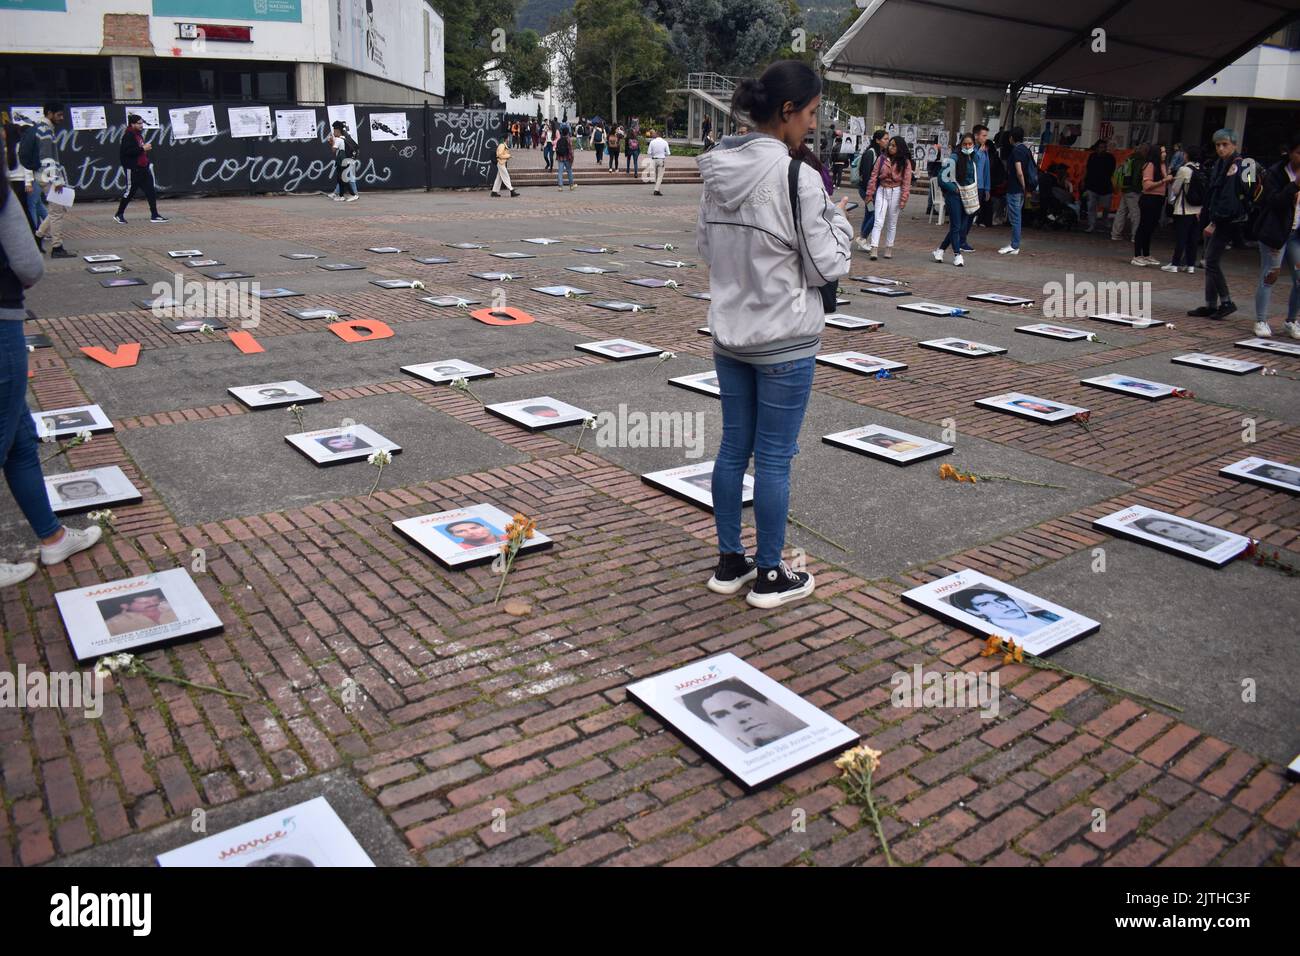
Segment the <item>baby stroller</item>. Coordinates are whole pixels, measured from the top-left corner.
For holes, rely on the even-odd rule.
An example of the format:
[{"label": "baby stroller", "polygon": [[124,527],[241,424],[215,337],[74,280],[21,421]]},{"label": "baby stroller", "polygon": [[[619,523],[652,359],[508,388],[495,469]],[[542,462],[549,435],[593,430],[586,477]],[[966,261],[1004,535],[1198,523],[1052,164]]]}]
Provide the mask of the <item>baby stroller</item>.
[{"label": "baby stroller", "polygon": [[1060,166],[1054,166],[1049,170],[1039,172],[1039,225],[1044,228],[1059,230],[1071,230],[1079,224],[1079,214],[1064,175],[1065,169]]}]

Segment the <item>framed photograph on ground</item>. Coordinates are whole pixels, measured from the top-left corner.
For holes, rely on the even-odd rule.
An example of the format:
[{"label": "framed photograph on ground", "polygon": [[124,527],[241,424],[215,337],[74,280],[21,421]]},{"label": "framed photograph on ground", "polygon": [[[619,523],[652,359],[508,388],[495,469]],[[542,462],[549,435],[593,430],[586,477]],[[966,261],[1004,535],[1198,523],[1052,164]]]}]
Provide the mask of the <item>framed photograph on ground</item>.
[{"label": "framed photograph on ground", "polygon": [[313,320],[326,319],[333,320],[351,315],[350,313],[326,308],[315,308],[311,309],[285,309],[285,313],[301,320]]},{"label": "framed photograph on ground", "polygon": [[407,250],[394,246],[380,246],[376,247],[368,247],[366,251],[378,254],[393,254],[400,253]]},{"label": "framed photograph on ground", "polygon": [[190,249],[186,250],[176,250],[168,251],[167,255],[173,259],[184,258],[192,258],[204,256],[202,250],[196,249]]},{"label": "framed photograph on ground", "polygon": [[[642,475],[642,481],[671,495],[711,511],[713,507],[711,488],[712,474],[715,462],[711,460]],[[746,474],[743,479],[742,494],[742,506],[752,505],[754,484],[752,475]]]},{"label": "framed photograph on ground", "polygon": [[370,280],[370,284],[388,290],[410,289],[414,287],[414,283],[418,280],[402,279],[381,279],[379,280]]},{"label": "framed photograph on ground", "polygon": [[253,274],[240,271],[212,271],[201,273],[207,278],[218,281],[229,281],[250,278],[254,278]]},{"label": "framed photograph on ground", "polygon": [[226,265],[222,261],[211,258],[201,258],[197,259],[188,260],[184,263],[187,267],[197,269],[215,267]]},{"label": "framed photograph on ground", "polygon": [[438,307],[466,307],[481,304],[483,300],[469,296],[442,295],[444,296],[432,296],[420,297],[420,301]]},{"label": "framed photograph on ground", "polygon": [[310,431],[285,436],[285,441],[322,467],[358,461],[365,461],[375,450],[385,450],[396,456],[402,451],[400,446],[364,425],[359,424]]},{"label": "framed photograph on ground", "polygon": [[669,384],[715,397],[720,397],[720,388],[717,375],[715,370],[708,371],[668,379]]},{"label": "framed photograph on ground", "polygon": [[1015,328],[1015,331],[1032,335],[1067,341],[1075,341],[1087,339],[1091,333],[1073,328],[1053,325],[1044,322]]},{"label": "framed photograph on ground", "polygon": [[113,432],[114,428],[111,422],[98,404],[92,404],[58,409],[32,412],[31,415],[38,439],[70,437],[84,430],[96,434]]},{"label": "framed photograph on ground", "polygon": [[840,296],[835,299],[835,304],[837,308],[841,306],[849,305],[851,304],[851,300],[842,296]]},{"label": "framed photograph on ground", "polygon": [[927,301],[899,305],[895,308],[900,310],[945,317],[959,317],[969,315],[969,309],[944,305]]},{"label": "framed photograph on ground", "polygon": [[680,268],[695,268],[694,264],[679,260],[646,260],[647,264],[649,264],[665,268],[679,269]]},{"label": "framed photograph on ground", "polygon": [[45,488],[52,509],[56,515],[69,515],[118,505],[139,503],[142,499],[141,493],[133,484],[120,467],[114,465],[60,474],[48,474],[44,476]]},{"label": "framed photograph on ground", "polygon": [[295,380],[231,387],[226,390],[249,409],[267,409],[322,402],[324,396]]},{"label": "framed photograph on ground", "polygon": [[707,301],[711,301],[712,297],[710,292],[686,292],[682,294],[686,297]]},{"label": "framed photograph on ground", "polygon": [[561,284],[557,285],[531,288],[532,290],[549,296],[558,297],[570,297],[583,296],[591,294],[590,290],[587,290],[576,287]]},{"label": "framed photograph on ground", "polygon": [[[508,541],[507,525],[512,521],[511,515],[491,504],[481,503],[469,507],[398,520],[393,523],[394,529],[451,571],[494,561],[501,552],[501,546]],[[547,550],[553,546],[553,540],[538,530],[520,549],[520,554]]]},{"label": "framed photograph on ground", "polygon": [[110,265],[96,265],[88,266],[85,271],[90,274],[95,275],[104,275],[119,274],[130,270],[121,266],[108,264]]},{"label": "framed photograph on ground", "polygon": [[670,244],[658,243],[634,243],[635,247],[638,248],[661,251],[669,251],[673,248]]},{"label": "framed photograph on ground", "polygon": [[592,413],[549,396],[540,397],[486,405],[485,410],[489,413],[533,432],[582,423]]},{"label": "framed photograph on ground", "polygon": [[919,347],[969,357],[981,357],[992,355],[1005,354],[1007,349],[993,345],[981,343],[954,337],[948,337],[939,339],[919,342]]},{"label": "framed photograph on ground", "polygon": [[712,335],[711,330],[706,326],[697,329],[697,333],[700,334],[711,337]]},{"label": "framed photograph on ground", "polygon": [[844,351],[816,355],[816,362],[870,376],[881,370],[896,371],[906,369],[907,364],[855,351]]},{"label": "framed photograph on ground", "polygon": [[617,272],[617,269],[609,269],[597,266],[585,265],[579,265],[577,266],[567,266],[565,271],[570,271],[578,274],[597,275]]},{"label": "framed photograph on ground", "polygon": [[1249,457],[1222,468],[1218,474],[1257,484],[1270,488],[1283,490],[1293,493],[1300,493],[1300,467],[1258,457]]},{"label": "framed photograph on ground", "polygon": [[1149,318],[1144,318],[1124,313],[1101,313],[1088,316],[1088,319],[1112,324],[1123,325],[1131,328],[1140,329],[1165,324]]},{"label": "framed photograph on ground", "polygon": [[102,278],[99,283],[102,288],[116,288],[142,286],[147,284],[145,280],[137,277]]},{"label": "framed photograph on ground", "polygon": [[445,243],[446,247],[467,250],[474,250],[487,248],[487,245],[478,243],[468,242],[461,242],[459,243]]},{"label": "framed photograph on ground", "polygon": [[580,343],[575,345],[575,349],[617,361],[622,361],[651,356],[659,355],[662,350],[645,344],[626,339],[610,339],[594,342]]},{"label": "framed photograph on ground", "polygon": [[994,635],[1012,639],[1029,653],[1042,656],[1099,630],[1101,623],[974,570],[963,569],[945,577],[914,588],[901,594],[904,600],[936,616],[985,637]]},{"label": "framed photograph on ground", "polygon": [[156,861],[159,867],[273,867],[373,867],[374,864],[323,795],[311,800],[294,805],[249,822],[195,841],[177,849],[158,855]]},{"label": "framed photograph on ground", "polygon": [[410,375],[437,384],[446,384],[458,378],[469,380],[494,377],[494,371],[463,360],[451,359],[404,366],[400,370]]},{"label": "framed photograph on ground", "polygon": [[910,291],[895,285],[889,286],[864,286],[859,290],[863,293],[885,297],[903,297],[913,295]]},{"label": "framed photograph on ground", "polygon": [[627,694],[749,793],[839,753],[857,743],[860,735],[731,653],[724,653],[627,685]]},{"label": "framed photograph on ground", "polygon": [[866,275],[864,276],[850,276],[850,280],[868,285],[887,287],[890,286],[905,285],[908,284],[901,280],[873,275]]},{"label": "framed photograph on ground", "polygon": [[883,326],[883,322],[837,312],[825,315],[825,321],[827,325],[840,329],[851,330],[867,329],[872,330]]},{"label": "framed photograph on ground", "polygon": [[260,299],[266,299],[292,297],[298,297],[304,294],[287,288],[279,287],[269,289],[259,289],[253,292]]},{"label": "framed photograph on ground", "polygon": [[532,244],[543,245],[557,244],[561,242],[560,240],[542,237],[537,237],[520,240],[520,241]]},{"label": "framed photograph on ground", "polygon": [[116,653],[147,648],[185,638],[193,638],[221,632],[223,625],[186,570],[176,568],[165,571],[56,593],[55,598],[76,659],[81,662]]},{"label": "framed photograph on ground", "polygon": [[219,319],[198,317],[164,322],[164,327],[174,333],[179,334],[201,332],[205,326],[214,331],[223,330],[227,328],[226,324]]},{"label": "framed photograph on ground", "polygon": [[423,257],[412,257],[412,261],[421,264],[429,265],[440,264],[448,264],[456,262],[456,260],[440,256],[427,256]]},{"label": "framed photograph on ground", "polygon": [[620,312],[638,312],[644,310],[657,308],[655,306],[620,300],[603,300],[599,301],[584,303],[591,307]]},{"label": "framed photograph on ground", "polygon": [[120,256],[113,254],[92,254],[81,257],[87,263],[115,263],[123,261]]},{"label": "framed photograph on ground", "polygon": [[1088,411],[1088,409],[1059,402],[1052,401],[1018,392],[1011,392],[978,400],[974,403],[978,406],[1021,416],[1042,422],[1053,423],[1067,420],[1080,413]]},{"label": "framed photograph on ground", "polygon": [[1093,527],[1115,535],[1147,544],[1214,567],[1221,567],[1233,560],[1249,546],[1250,538],[1143,506],[1135,505],[1094,520]]},{"label": "framed photograph on ground", "polygon": [[366,268],[362,265],[342,262],[336,263],[326,263],[318,264],[317,268],[327,271],[336,271],[334,272],[362,270]]},{"label": "framed photograph on ground", "polygon": [[537,257],[533,254],[518,252],[499,252],[489,254],[493,257],[505,259],[530,259]]},{"label": "framed photograph on ground", "polygon": [[1257,337],[1233,343],[1238,347],[1294,356],[1300,356],[1300,342],[1287,342],[1271,338],[1261,338]]},{"label": "framed photograph on ground", "polygon": [[1116,373],[1111,373],[1081,380],[1082,384],[1106,390],[1153,400],[1167,397],[1179,391],[1179,387]]},{"label": "framed photograph on ground", "polygon": [[48,336],[42,333],[33,333],[24,335],[26,345],[30,348],[36,349],[52,347],[52,343]]},{"label": "framed photograph on ground", "polygon": [[499,271],[491,271],[487,272],[474,272],[467,274],[473,277],[488,281],[508,281],[525,278],[522,274],[518,274]]},{"label": "framed photograph on ground", "polygon": [[324,258],[323,255],[311,253],[298,252],[294,253],[281,254],[281,257],[292,260],[312,260]]},{"label": "framed photograph on ground", "polygon": [[668,287],[674,281],[654,278],[637,278],[639,279],[623,280],[625,283],[647,288],[663,288]]},{"label": "framed photograph on ground", "polygon": [[598,255],[603,254],[612,254],[618,250],[606,247],[573,247],[573,251],[581,253]]},{"label": "framed photograph on ground", "polygon": [[1172,363],[1238,375],[1246,374],[1258,371],[1263,368],[1260,364],[1244,360],[1202,353],[1188,353],[1171,358]]},{"label": "framed photograph on ground", "polygon": [[173,298],[169,295],[159,295],[159,296],[138,300],[133,300],[133,304],[138,308],[148,311],[152,311],[156,309],[176,310],[183,311],[184,303]]},{"label": "framed photograph on ground", "polygon": [[985,303],[1008,306],[1024,306],[1033,304],[1035,300],[1019,296],[1007,295],[995,293],[981,293],[966,296],[968,300],[977,301]]},{"label": "framed photograph on ground", "polygon": [[822,441],[827,444],[843,448],[901,466],[951,453],[954,446],[934,441],[875,424],[823,436]]}]

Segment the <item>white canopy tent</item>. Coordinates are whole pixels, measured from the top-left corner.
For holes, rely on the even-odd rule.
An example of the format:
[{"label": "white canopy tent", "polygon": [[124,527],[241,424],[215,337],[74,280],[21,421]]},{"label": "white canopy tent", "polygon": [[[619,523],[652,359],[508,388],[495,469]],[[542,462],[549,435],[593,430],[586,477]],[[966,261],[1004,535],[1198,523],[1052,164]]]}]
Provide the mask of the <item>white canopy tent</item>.
[{"label": "white canopy tent", "polygon": [[[915,93],[1001,100],[1008,91],[1034,85],[1113,98],[1158,101],[1182,93],[1241,56],[1300,15],[1300,0],[1181,0],[1172,6],[1164,0],[1075,0],[1047,5],[1040,0],[867,0],[861,16],[822,57],[828,79],[877,87],[905,87]],[[1104,30],[1104,52],[1094,52],[1094,30]]]}]

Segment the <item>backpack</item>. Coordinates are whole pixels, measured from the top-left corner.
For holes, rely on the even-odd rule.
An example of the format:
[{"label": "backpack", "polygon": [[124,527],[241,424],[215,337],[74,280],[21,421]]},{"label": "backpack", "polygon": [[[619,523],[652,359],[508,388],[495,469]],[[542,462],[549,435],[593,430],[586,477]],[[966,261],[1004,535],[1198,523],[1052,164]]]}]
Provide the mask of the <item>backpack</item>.
[{"label": "backpack", "polygon": [[[789,191],[795,230],[795,246],[799,256],[799,268],[802,275],[802,254],[799,250],[800,220],[800,210],[798,196],[798,181],[802,159],[795,157],[790,160],[788,170]],[[829,315],[837,312],[838,280],[834,280],[816,288],[821,298],[824,312]]]},{"label": "backpack", "polygon": [[1264,178],[1261,174],[1259,165],[1252,159],[1244,157],[1237,157],[1238,171],[1234,177],[1236,194],[1240,210],[1233,220],[1239,223],[1250,223],[1250,231],[1256,231],[1260,213],[1263,207]]},{"label": "backpack", "polygon": [[1191,167],[1192,171],[1183,191],[1183,198],[1185,205],[1190,205],[1200,207],[1204,205],[1208,197],[1208,177],[1202,165],[1196,164]]},{"label": "backpack", "polygon": [[572,150],[568,136],[561,136],[557,142],[555,148],[555,154],[558,159],[569,160],[572,158]]},{"label": "backpack", "polygon": [[40,149],[36,126],[32,125],[25,130],[20,140],[17,153],[19,161],[29,171],[36,172],[40,166]]},{"label": "backpack", "polygon": [[1017,160],[1017,154],[1019,154],[1024,173],[1026,193],[1038,192],[1039,182],[1038,168],[1029,149],[1022,144],[1018,143],[1013,151],[1011,161],[1014,165]]},{"label": "backpack", "polygon": [[639,150],[639,140],[634,136],[630,137],[627,146],[629,150]]}]

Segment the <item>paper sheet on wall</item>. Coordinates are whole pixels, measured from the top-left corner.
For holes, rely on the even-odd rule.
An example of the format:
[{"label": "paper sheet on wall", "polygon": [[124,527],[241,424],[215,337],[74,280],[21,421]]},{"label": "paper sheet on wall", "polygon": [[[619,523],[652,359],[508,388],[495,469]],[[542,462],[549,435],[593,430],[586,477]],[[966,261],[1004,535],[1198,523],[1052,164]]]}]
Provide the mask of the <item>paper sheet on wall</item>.
[{"label": "paper sheet on wall", "polygon": [[275,118],[276,124],[276,138],[283,140],[310,140],[317,137],[316,116],[314,108],[304,110],[276,110]]},{"label": "paper sheet on wall", "polygon": [[407,114],[403,112],[395,113],[372,113],[368,118],[368,123],[371,141],[403,141],[409,139]]},{"label": "paper sheet on wall", "polygon": [[178,140],[215,136],[218,132],[213,105],[202,106],[189,106],[169,109],[169,122],[172,128],[172,137]]},{"label": "paper sheet on wall", "polygon": [[13,105],[10,111],[13,122],[17,125],[34,125],[43,119],[43,112],[41,106],[21,106]]},{"label": "paper sheet on wall", "polygon": [[228,116],[231,134],[232,138],[244,138],[268,136],[272,135],[270,108],[266,106],[257,106],[253,107],[228,107]]},{"label": "paper sheet on wall", "polygon": [[145,129],[156,129],[160,128],[159,108],[153,107],[131,105],[124,108],[124,123],[126,117],[132,114],[138,115],[143,119]]},{"label": "paper sheet on wall", "polygon": [[337,121],[341,121],[347,124],[347,129],[354,139],[357,137],[357,123],[355,106],[350,104],[327,106],[327,114],[330,125]]},{"label": "paper sheet on wall", "polygon": [[106,110],[104,106],[70,106],[72,129],[77,130],[99,130],[107,128]]}]

